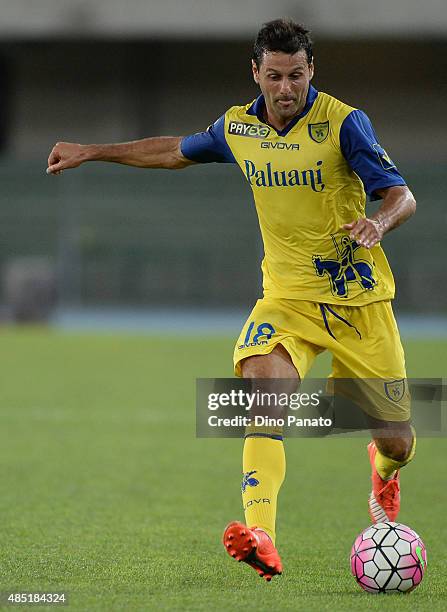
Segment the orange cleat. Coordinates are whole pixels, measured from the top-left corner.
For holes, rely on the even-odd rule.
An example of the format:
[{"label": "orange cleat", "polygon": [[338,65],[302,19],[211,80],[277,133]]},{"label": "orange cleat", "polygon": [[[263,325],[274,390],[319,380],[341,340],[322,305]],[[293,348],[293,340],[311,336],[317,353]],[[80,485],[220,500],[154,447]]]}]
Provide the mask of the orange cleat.
[{"label": "orange cleat", "polygon": [[368,452],[372,470],[372,491],[368,501],[369,509],[369,513],[373,523],[380,522],[394,522],[397,518],[400,508],[400,496],[399,471],[396,471],[394,477],[388,480],[383,480],[377,472],[375,465],[375,457],[378,449],[373,441],[368,444]]},{"label": "orange cleat", "polygon": [[234,558],[239,562],[243,561],[252,567],[260,576],[269,582],[274,575],[278,575],[282,573],[282,565],[280,557],[270,538],[263,530],[259,529],[254,526],[249,528],[240,522],[235,521],[230,523],[226,528],[223,535],[223,544],[229,555]]}]

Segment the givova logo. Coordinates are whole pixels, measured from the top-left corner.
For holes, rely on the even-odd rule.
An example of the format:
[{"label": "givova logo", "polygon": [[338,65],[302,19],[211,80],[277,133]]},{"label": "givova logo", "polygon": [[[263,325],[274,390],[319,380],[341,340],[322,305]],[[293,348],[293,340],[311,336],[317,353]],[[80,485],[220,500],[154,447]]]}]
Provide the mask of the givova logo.
[{"label": "givova logo", "polygon": [[241,122],[235,122],[231,121],[229,124],[228,131],[230,134],[263,139],[267,137],[270,133],[270,129],[267,125],[245,123]]},{"label": "givova logo", "polygon": [[265,503],[271,504],[271,500],[268,498],[260,498],[256,499],[257,498],[250,500],[244,505],[244,511],[249,507],[256,504],[267,504]]},{"label": "givova logo", "polygon": [[256,332],[253,336],[251,342],[250,340],[255,323],[254,321],[250,323],[245,336],[244,343],[239,346],[238,345],[238,349],[248,348],[254,346],[266,345],[272,336],[275,332],[274,327],[270,323],[266,322],[262,323],[257,326]]},{"label": "givova logo", "polygon": [[276,142],[264,141],[260,144],[261,148],[270,149],[284,150],[289,151],[297,151],[300,149],[300,145],[297,143],[289,143],[282,141]]}]

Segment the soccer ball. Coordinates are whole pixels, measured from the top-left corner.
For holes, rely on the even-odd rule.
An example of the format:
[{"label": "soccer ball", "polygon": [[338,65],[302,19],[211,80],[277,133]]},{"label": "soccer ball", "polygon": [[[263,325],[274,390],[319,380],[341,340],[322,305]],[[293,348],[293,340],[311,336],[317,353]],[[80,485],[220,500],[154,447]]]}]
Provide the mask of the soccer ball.
[{"label": "soccer ball", "polygon": [[394,522],[379,522],[367,528],[356,538],[351,551],[351,570],[359,585],[366,591],[372,593],[402,593],[411,591],[421,582],[427,565],[427,556],[425,546],[418,534],[406,525]]}]

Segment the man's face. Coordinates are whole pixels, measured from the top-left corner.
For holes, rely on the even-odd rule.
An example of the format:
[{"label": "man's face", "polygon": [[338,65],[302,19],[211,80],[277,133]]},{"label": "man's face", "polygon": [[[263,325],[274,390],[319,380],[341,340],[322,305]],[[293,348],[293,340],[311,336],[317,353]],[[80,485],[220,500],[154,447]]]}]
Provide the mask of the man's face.
[{"label": "man's face", "polygon": [[251,61],[254,79],[259,85],[264,96],[269,116],[273,114],[280,122],[287,122],[304,109],[310,81],[313,76],[314,70],[313,63],[308,64],[307,55],[303,49],[292,55],[281,52],[265,52],[258,70],[255,61]]}]

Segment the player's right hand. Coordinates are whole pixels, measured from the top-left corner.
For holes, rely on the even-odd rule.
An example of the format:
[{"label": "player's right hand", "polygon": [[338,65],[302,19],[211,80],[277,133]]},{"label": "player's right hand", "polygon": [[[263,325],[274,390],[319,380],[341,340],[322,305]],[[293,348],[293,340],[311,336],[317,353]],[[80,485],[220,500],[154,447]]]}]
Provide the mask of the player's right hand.
[{"label": "player's right hand", "polygon": [[53,148],[48,159],[48,167],[46,171],[47,174],[60,174],[63,170],[77,167],[86,160],[85,153],[85,146],[76,143],[58,142]]}]

